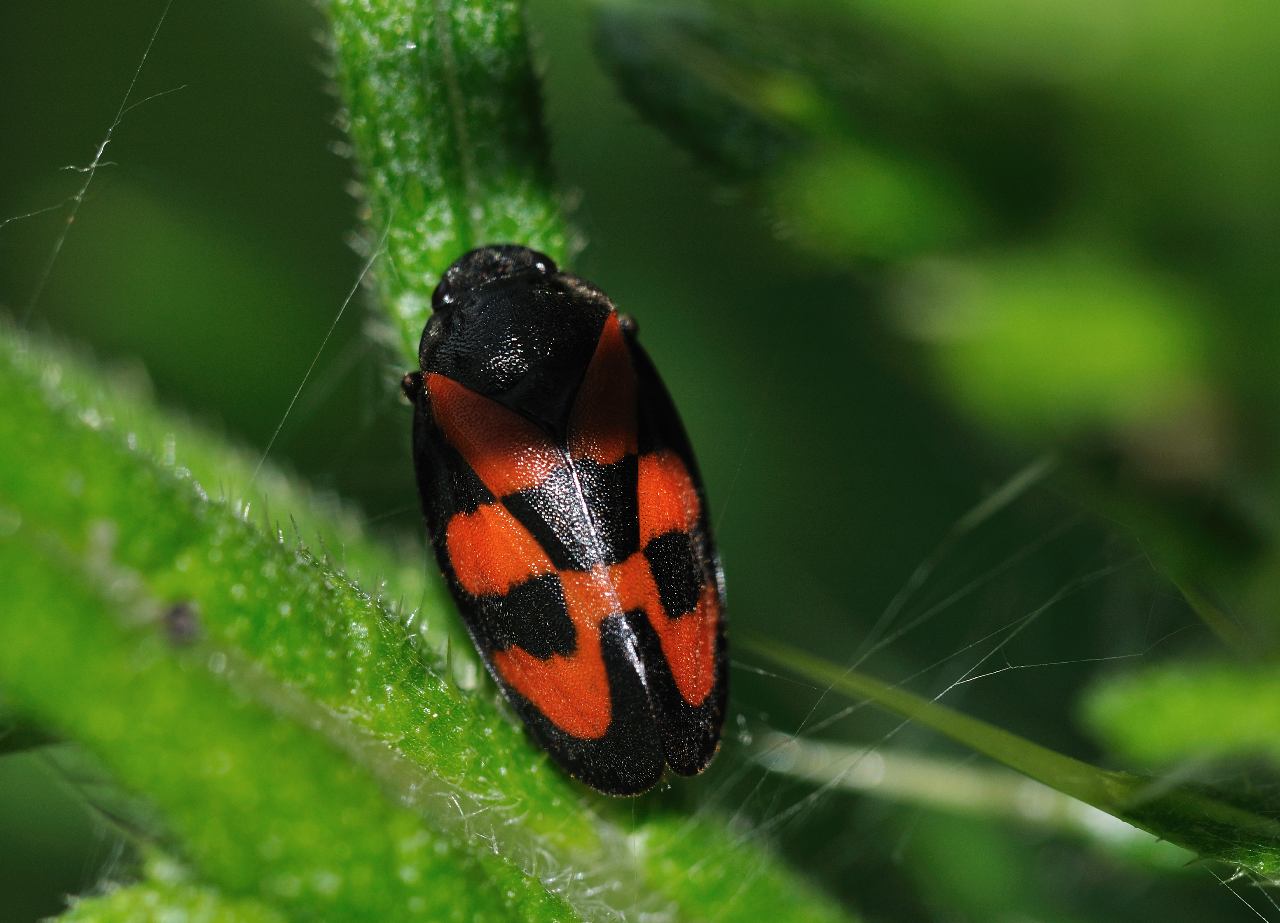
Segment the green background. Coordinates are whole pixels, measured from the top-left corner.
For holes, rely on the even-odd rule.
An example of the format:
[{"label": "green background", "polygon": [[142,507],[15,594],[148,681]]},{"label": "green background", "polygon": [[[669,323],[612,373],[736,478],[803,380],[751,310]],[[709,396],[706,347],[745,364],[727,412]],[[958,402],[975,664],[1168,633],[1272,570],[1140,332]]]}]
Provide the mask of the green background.
[{"label": "green background", "polygon": [[[902,281],[880,253],[851,258],[777,229],[788,210],[693,159],[629,106],[596,56],[589,8],[543,0],[530,4],[556,172],[588,245],[570,268],[600,285],[637,320],[697,445],[727,570],[732,625],[852,663],[873,624],[963,514],[1014,474],[1052,452],[1091,447],[1092,430],[1040,431],[1025,419],[1071,413],[1082,392],[1110,397],[1129,386],[1065,362],[1060,383],[1021,380],[1045,369],[1015,356],[1017,337],[951,355],[907,335],[892,305]],[[134,97],[174,90],[126,113],[34,307],[29,323],[148,378],[161,404],[184,411],[248,447],[265,447],[361,268],[348,244],[357,212],[325,82],[320,17],[306,3],[176,3],[159,35]],[[1154,538],[1081,468],[1087,488],[1068,475],[1036,486],[991,522],[952,541],[903,610],[907,619],[999,568],[999,572],[863,665],[877,676],[937,695],[992,646],[967,647],[1100,568],[1110,569],[1052,607],[981,671],[1025,665],[949,691],[947,703],[1054,748],[1103,763],[1111,758],[1077,721],[1078,696],[1101,675],[1221,647],[1147,559]],[[756,671],[765,663],[737,647],[727,754],[702,782],[721,804],[765,828],[790,861],[870,920],[1229,920],[1248,914],[1205,866],[1175,868],[1046,831],[847,794],[825,794],[813,809],[783,814],[810,790],[743,764],[748,739],[766,729],[801,730],[843,706],[820,690]],[[1256,204],[1262,233],[1275,178],[1261,164],[1245,163],[1221,197],[1169,198],[1245,159],[1213,154],[1265,147],[1266,125],[1244,139],[1219,131],[1220,151],[1179,148],[1153,163],[1148,139],[1217,110],[1208,105],[1142,110],[1152,122],[1075,118],[1053,78],[1039,86],[971,91],[1001,113],[1002,136],[970,138],[971,152],[942,154],[977,177],[968,189],[996,228],[971,251],[1042,238],[1042,227],[1099,199],[1114,207],[1089,219],[1113,230],[1126,217],[1168,231],[1144,256],[1194,290],[1186,335],[1219,373],[1213,413],[1235,424],[1231,458],[1258,484],[1272,484],[1269,291],[1268,251],[1239,247],[1240,202]],[[87,164],[112,120],[163,4],[77,2],[0,8],[0,216],[21,215],[63,200],[84,180],[62,166]],[[420,531],[408,452],[409,415],[395,388],[402,371],[364,335],[360,298],[338,325],[271,452],[273,460],[358,503],[382,532]],[[0,756],[0,918],[37,919],[111,874],[119,845],[43,755]],[[0,305],[23,317],[64,220],[64,210],[0,227]],[[863,710],[823,727],[820,737],[872,745],[897,724]],[[891,745],[967,760],[928,734],[905,728]],[[964,136],[966,112],[943,107],[935,131]],[[1125,86],[1141,68],[1116,67],[1115,99],[1146,91]],[[792,221],[803,220],[812,183],[791,189]],[[1151,74],[1192,66],[1171,55],[1152,62]],[[817,204],[843,207],[838,177]],[[1043,335],[1055,316],[1049,303],[1030,322]],[[1087,172],[1078,149],[1101,158]]]}]

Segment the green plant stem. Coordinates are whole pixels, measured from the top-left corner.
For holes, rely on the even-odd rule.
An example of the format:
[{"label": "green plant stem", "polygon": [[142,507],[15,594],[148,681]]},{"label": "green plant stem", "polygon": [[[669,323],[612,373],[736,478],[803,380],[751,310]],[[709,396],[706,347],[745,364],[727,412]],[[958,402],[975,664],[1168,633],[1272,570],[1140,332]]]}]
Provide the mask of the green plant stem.
[{"label": "green plant stem", "polygon": [[1112,808],[1131,791],[1135,780],[1125,774],[1108,772],[1040,746],[1001,729],[852,670],[845,670],[797,650],[769,642],[754,646],[778,663],[830,684],[844,693],[866,698],[919,724],[929,727],[1059,791],[1102,809]]},{"label": "green plant stem", "polygon": [[889,800],[983,818],[998,818],[1026,826],[1072,835],[1110,851],[1121,853],[1161,868],[1184,869],[1192,854],[1155,838],[1095,808],[1019,773],[993,766],[976,766],[961,760],[880,747],[864,748],[770,732],[758,739],[753,757],[768,769],[823,786],[854,791]]},{"label": "green plant stem", "polygon": [[[522,795],[549,806],[574,799],[573,790],[555,775],[530,764],[530,745],[499,715],[487,696],[466,693],[449,680],[442,656],[417,644],[415,634],[343,572],[282,533],[265,534],[248,518],[247,504],[239,497],[209,498],[210,489],[191,477],[194,465],[214,472],[238,467],[227,450],[204,455],[211,445],[177,441],[191,427],[176,427],[140,404],[103,397],[100,375],[82,374],[71,360],[41,350],[18,333],[0,332],[0,387],[10,399],[0,420],[0,438],[10,451],[0,454],[0,498],[27,521],[51,532],[76,556],[105,558],[140,575],[149,593],[163,603],[192,602],[204,637],[239,650],[277,677],[400,751],[447,784],[491,802]],[[572,825],[554,807],[550,818],[530,818],[525,829],[558,832],[560,845],[597,843],[589,818]],[[158,446],[145,437],[168,431]],[[523,769],[500,774],[498,768],[512,765]],[[447,613],[423,613],[443,621]]]},{"label": "green plant stem", "polygon": [[774,662],[843,693],[871,701],[911,721],[930,728],[1013,769],[1148,832],[1207,857],[1224,860],[1270,876],[1280,872],[1280,814],[1275,803],[1262,799],[1231,795],[1209,787],[1152,779],[1126,772],[1105,770],[1056,752],[1001,729],[862,674],[775,642],[748,641],[749,648]]},{"label": "green plant stem", "polygon": [[[133,575],[105,560],[92,561],[82,576],[68,565],[68,550],[48,534],[25,526],[13,508],[3,509],[6,536],[0,542],[0,570],[11,578],[6,602],[16,614],[47,613],[37,624],[26,618],[0,618],[0,676],[15,703],[96,750],[120,780],[149,794],[203,873],[229,893],[262,898],[300,919],[563,919],[573,916],[567,906],[500,856],[425,828],[417,813],[387,801],[377,780],[330,744],[246,697],[230,696],[220,689],[219,676],[246,689],[258,681],[239,672],[229,652],[197,646],[184,651],[172,647],[155,615],[163,603],[131,587]],[[182,760],[174,759],[176,741],[181,741]]]},{"label": "green plant stem", "polygon": [[389,319],[397,354],[407,361],[415,358],[421,330],[430,311],[430,295],[443,270],[467,249],[490,243],[515,242],[541,249],[559,261],[567,257],[569,235],[552,187],[537,81],[532,69],[520,2],[503,0],[328,0],[325,7],[331,23],[336,77],[346,108],[345,122],[367,202],[366,233],[371,241],[384,241],[385,257],[376,271],[381,305]]},{"label": "green plant stem", "polygon": [[[437,827],[500,835],[504,855],[531,870],[548,846],[562,854],[598,851],[601,843],[590,815],[567,808],[577,800],[567,781],[548,770],[520,732],[501,718],[487,695],[467,694],[447,678],[446,666],[388,611],[331,565],[278,536],[265,535],[244,518],[245,506],[239,499],[211,500],[185,464],[188,448],[171,435],[158,446],[142,441],[139,432],[163,432],[167,428],[155,418],[135,431],[120,424],[155,416],[136,404],[127,414],[120,399],[104,400],[73,362],[37,350],[20,334],[5,330],[0,337],[0,388],[9,398],[0,420],[0,503],[22,522],[54,537],[70,561],[101,562],[130,575],[161,608],[181,602],[195,609],[200,639],[237,658],[247,658],[273,679],[340,719],[321,727],[337,743],[364,734],[383,745],[353,750],[399,797],[415,802]],[[2,614],[7,627],[40,635],[41,612],[12,608]],[[154,761],[182,777],[180,734]],[[518,827],[504,824],[500,805],[534,804]],[[48,696],[59,695],[58,672],[46,676]],[[218,470],[217,458],[204,458],[203,465]],[[462,823],[459,808],[477,815]]]}]

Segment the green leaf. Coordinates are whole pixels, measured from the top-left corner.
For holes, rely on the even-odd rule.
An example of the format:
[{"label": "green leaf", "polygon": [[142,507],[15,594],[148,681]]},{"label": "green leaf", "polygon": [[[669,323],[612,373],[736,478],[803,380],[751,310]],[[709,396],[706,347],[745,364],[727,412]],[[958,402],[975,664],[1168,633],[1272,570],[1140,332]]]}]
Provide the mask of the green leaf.
[{"label": "green leaf", "polygon": [[[1174,286],[1114,262],[1087,255],[1012,255],[924,265],[908,289],[904,320],[910,331],[929,341],[946,390],[982,418],[1023,435],[1056,436],[1155,426],[1160,419],[1175,421],[1198,412],[1208,390],[1199,305]],[[1184,442],[1166,449],[1167,453],[1214,452],[1217,446]],[[1212,431],[1198,432],[1187,425],[1186,438],[1212,439]]]},{"label": "green leaf", "polygon": [[1280,676],[1274,668],[1224,663],[1174,663],[1115,678],[1093,688],[1083,705],[1085,722],[1115,751],[1146,765],[1166,766],[1181,761],[1237,755],[1266,757],[1280,762]]},{"label": "green leaf", "polygon": [[128,886],[111,888],[103,895],[74,900],[69,910],[57,918],[60,923],[185,923],[283,923],[287,918],[267,905],[253,900],[226,898],[213,889],[188,884],[147,882]]},{"label": "green leaf", "polygon": [[766,183],[769,205],[782,222],[781,231],[787,238],[838,264],[853,257],[889,261],[939,249],[966,235],[977,221],[974,208],[944,173],[922,163],[885,155],[853,142],[823,146],[801,157],[792,158]]},{"label": "green leaf", "polygon": [[[527,763],[528,747],[520,735],[508,728],[485,698],[467,695],[445,679],[444,657],[403,625],[411,615],[393,611],[352,582],[351,573],[295,544],[293,529],[263,531],[252,520],[252,504],[241,495],[209,496],[234,484],[250,461],[193,435],[195,431],[108,393],[100,375],[84,374],[69,360],[40,351],[10,330],[0,336],[0,381],[10,398],[0,428],[10,450],[0,461],[0,497],[27,522],[53,532],[66,547],[87,560],[100,557],[141,574],[148,592],[163,606],[192,602],[202,635],[211,642],[235,646],[283,680],[382,739],[394,743],[420,763],[479,792],[487,791],[500,767]],[[386,567],[382,574],[417,573],[408,586],[421,590],[425,554],[413,565],[378,550],[352,521],[315,529],[319,541],[340,538],[331,554],[355,566]],[[273,513],[299,522],[320,522],[323,514],[299,505],[307,493],[296,488],[270,500]],[[554,802],[571,794],[548,773],[533,771],[519,775],[534,800]],[[413,615],[414,621],[456,622],[451,613],[438,608]],[[546,824],[574,836],[559,815]],[[195,470],[208,471],[211,480],[196,480]],[[261,481],[279,483],[279,475],[259,475]],[[365,578],[378,586],[378,569]],[[591,839],[585,823],[575,831]]]},{"label": "green leaf", "polygon": [[694,817],[672,813],[663,813],[649,819],[637,832],[647,843],[644,867],[651,882],[662,883],[664,893],[691,919],[760,921],[764,920],[785,920],[789,923],[830,923],[851,918],[838,911],[814,888],[787,871],[764,850],[758,837],[734,835],[731,828],[697,823]]},{"label": "green leaf", "polygon": [[13,582],[0,628],[0,677],[9,696],[20,707],[94,749],[122,783],[147,792],[202,873],[232,894],[259,897],[298,916],[354,919],[564,919],[569,907],[507,860],[459,836],[431,832],[417,811],[386,800],[373,756],[360,763],[347,754],[363,746],[358,735],[344,740],[341,724],[333,720],[322,737],[301,725],[325,726],[327,716],[219,646],[176,648],[156,616],[162,603],[136,586],[137,578],[106,550],[68,568],[71,550],[45,529],[27,525],[6,495],[0,510],[6,524],[0,546],[0,568]]},{"label": "green leaf", "polygon": [[57,738],[51,735],[45,730],[25,720],[0,712],[0,757],[46,746],[57,742]]},{"label": "green leaf", "polygon": [[857,42],[828,10],[809,8],[806,16],[755,6],[644,4],[616,0],[602,4],[598,16],[598,44],[622,91],[640,112],[697,155],[738,179],[757,180],[784,237],[838,264],[857,258],[884,260],[930,251],[968,236],[978,220],[974,204],[941,164],[917,157],[865,129],[865,121],[850,112],[841,94],[860,79],[842,80],[848,61],[833,62],[828,55],[836,42],[822,31],[836,19],[836,33],[847,39],[843,50],[857,54]]},{"label": "green leaf", "polygon": [[1176,780],[1153,779],[1122,771],[1104,770],[1033,743],[1001,729],[855,671],[774,642],[752,642],[751,648],[774,662],[844,694],[871,701],[911,721],[930,728],[1048,786],[1206,858],[1222,860],[1267,875],[1280,874],[1280,801],[1269,789],[1236,791]]},{"label": "green leaf", "polygon": [[623,93],[639,111],[703,159],[736,176],[749,177],[775,165],[788,154],[804,147],[797,122],[820,115],[813,110],[822,104],[814,86],[777,66],[762,43],[752,42],[749,34],[731,33],[705,9],[695,4],[679,5],[614,2],[599,5],[596,27],[596,45]]}]

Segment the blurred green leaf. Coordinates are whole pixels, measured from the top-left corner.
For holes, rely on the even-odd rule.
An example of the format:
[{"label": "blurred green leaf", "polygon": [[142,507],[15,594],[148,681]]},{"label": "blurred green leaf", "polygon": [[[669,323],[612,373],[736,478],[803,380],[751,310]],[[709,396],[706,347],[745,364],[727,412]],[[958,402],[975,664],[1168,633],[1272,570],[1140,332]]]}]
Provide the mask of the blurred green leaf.
[{"label": "blurred green leaf", "polygon": [[[644,4],[621,0],[598,2],[602,51],[627,97],[678,141],[722,164],[750,164],[756,171],[777,166],[779,152],[840,136],[894,151],[898,159],[946,166],[994,197],[991,205],[1020,210],[1039,205],[1048,212],[1019,218],[1037,227],[1061,219],[1079,229],[1082,212],[1108,226],[1154,234],[1154,223],[1136,227],[1132,220],[1202,223],[1207,216],[1257,231],[1275,226],[1277,184],[1261,171],[1276,162],[1277,123],[1269,117],[1279,84],[1270,60],[1280,27],[1274,6],[1260,0],[1209,11],[1194,3],[1155,4],[1042,3],[1032,6],[995,0],[953,7],[924,1],[835,3],[811,0],[779,4],[748,0]],[[787,145],[758,143],[758,135],[766,130],[789,140]]]},{"label": "blurred green leaf", "polygon": [[1083,715],[1089,725],[1114,751],[1147,765],[1170,766],[1186,760],[1198,760],[1226,756],[1266,756],[1280,763],[1280,675],[1274,668],[1224,663],[1172,663],[1113,678],[1094,687],[1083,703]]},{"label": "blurred green leaf", "polygon": [[57,738],[35,724],[16,716],[11,716],[0,710],[0,757],[7,755],[43,747],[56,742]]},{"label": "blurred green leaf", "polygon": [[1173,286],[1108,260],[1064,255],[1024,255],[926,265],[906,288],[905,322],[910,331],[928,340],[945,389],[985,420],[1024,435],[1052,439],[1110,431],[1132,434],[1134,441],[1166,419],[1170,429],[1183,417],[1185,439],[1152,444],[1150,451],[1175,453],[1166,466],[1220,463],[1222,447],[1211,442],[1216,434],[1200,426],[1200,410],[1209,398],[1199,305]]},{"label": "blurred green leaf", "polygon": [[649,857],[644,866],[651,882],[662,883],[664,894],[693,919],[735,920],[752,921],[773,919],[799,923],[827,923],[858,918],[847,910],[839,913],[815,887],[771,860],[758,837],[748,836],[732,828],[720,829],[696,822],[696,817],[666,811],[651,817],[634,835],[646,839]]},{"label": "blurred green leaf", "polygon": [[[967,236],[979,218],[974,204],[941,163],[912,157],[899,145],[865,131],[863,120],[842,105],[842,92],[858,80],[844,81],[845,70],[858,71],[862,61],[843,60],[831,66],[832,37],[820,31],[834,18],[829,11],[802,3],[806,16],[752,6],[730,8],[715,4],[640,4],[618,0],[599,4],[597,42],[623,92],[640,111],[700,157],[739,179],[759,179],[765,187],[764,198],[788,239],[837,263],[856,258],[884,260],[933,250]],[[847,49],[854,56],[861,48],[852,40]]]},{"label": "blurred green leaf", "polygon": [[950,7],[924,2],[704,2],[684,6],[607,0],[599,5],[603,52],[627,98],[678,142],[747,180],[768,204],[780,235],[844,270],[880,262],[864,302],[908,305],[908,328],[919,333],[940,394],[1001,434],[1037,449],[1066,449],[1064,485],[1133,531],[1177,583],[1240,614],[1245,634],[1261,641],[1280,606],[1280,566],[1274,541],[1280,433],[1267,409],[1280,399],[1266,344],[1280,337],[1280,322],[1268,295],[1280,285],[1275,262],[1258,249],[1278,233],[1276,71],[1270,61],[1280,25],[1274,6],[1258,2],[1210,12],[1195,5],[1010,4],[999,0]]},{"label": "blurred green leaf", "polygon": [[917,874],[921,891],[931,902],[935,915],[956,914],[974,920],[986,919],[991,912],[992,895],[999,895],[1000,912],[1005,920],[1050,919],[1058,923],[1088,923],[1092,919],[1077,908],[1083,896],[1078,888],[1054,889],[1044,870],[1061,856],[1046,857],[1046,845],[1008,837],[997,823],[952,815],[927,814],[913,818],[910,838],[904,849],[904,860],[921,870]]},{"label": "blurred green leaf", "polygon": [[779,218],[784,236],[837,263],[853,256],[889,261],[921,252],[932,252],[967,235],[976,218],[976,210],[950,181],[926,165],[875,153],[850,143],[816,150],[809,154],[789,160],[767,184],[770,207]]},{"label": "blurred green leaf", "polygon": [[732,174],[744,177],[760,173],[803,145],[792,120],[822,117],[813,108],[821,104],[812,86],[774,66],[750,34],[728,32],[710,11],[698,4],[660,4],[613,2],[598,5],[595,42],[625,96],[644,114],[703,158]]}]

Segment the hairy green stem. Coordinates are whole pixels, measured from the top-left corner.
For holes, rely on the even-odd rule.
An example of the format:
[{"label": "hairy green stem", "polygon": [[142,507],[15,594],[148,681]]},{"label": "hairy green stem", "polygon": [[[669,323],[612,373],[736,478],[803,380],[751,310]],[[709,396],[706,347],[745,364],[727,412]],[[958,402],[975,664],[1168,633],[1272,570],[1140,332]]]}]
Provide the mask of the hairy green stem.
[{"label": "hairy green stem", "polygon": [[543,250],[559,261],[568,255],[569,234],[553,190],[537,81],[532,67],[520,3],[509,0],[328,0],[325,7],[331,23],[336,80],[346,107],[344,121],[362,183],[367,237],[386,251],[376,271],[381,305],[388,316],[397,353],[409,361],[416,356],[418,339],[430,309],[430,295],[446,266],[468,249],[490,243],[515,242]]},{"label": "hairy green stem", "polygon": [[[136,576],[114,562],[105,543],[99,555],[75,556],[49,533],[26,525],[17,510],[3,506],[5,536],[0,542],[0,571],[11,577],[7,603],[16,617],[0,619],[0,676],[14,703],[97,751],[120,781],[148,793],[201,871],[229,893],[266,899],[298,919],[567,919],[569,907],[501,856],[425,826],[416,812],[386,799],[378,780],[333,745],[258,703],[265,680],[216,645],[185,647],[165,634],[164,603],[136,585]],[[242,690],[240,695],[226,695],[224,681]]]}]

